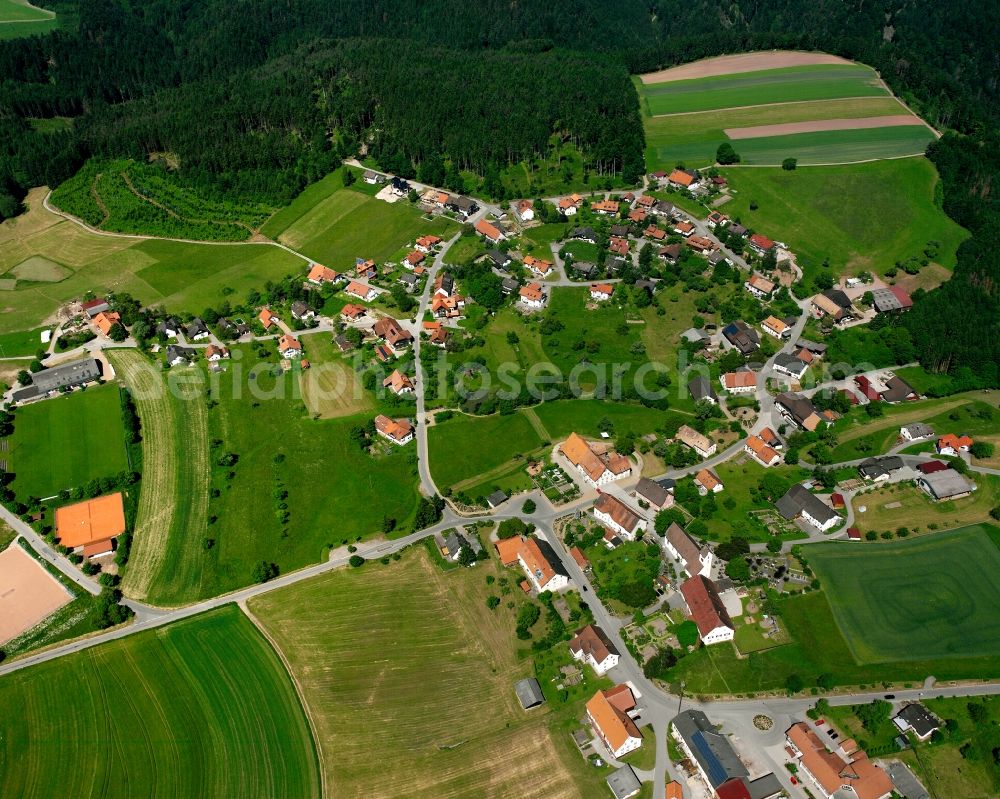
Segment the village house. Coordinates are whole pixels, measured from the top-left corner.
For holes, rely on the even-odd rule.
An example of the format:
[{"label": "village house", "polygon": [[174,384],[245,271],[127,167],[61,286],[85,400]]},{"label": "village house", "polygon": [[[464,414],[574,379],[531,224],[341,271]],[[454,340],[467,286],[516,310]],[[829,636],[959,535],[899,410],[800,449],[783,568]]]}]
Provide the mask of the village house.
[{"label": "village house", "polygon": [[568,644],[574,660],[579,661],[591,666],[598,676],[603,676],[608,670],[617,666],[620,656],[618,651],[602,630],[594,625],[588,625],[578,631]]},{"label": "village house", "polygon": [[[270,329],[272,325],[276,324],[278,317],[269,309],[265,307],[259,312],[258,319],[265,331]],[[169,330],[166,335],[170,335]]]},{"label": "village house", "polygon": [[652,209],[657,203],[657,201],[655,197],[648,195],[641,195],[636,201],[636,206],[648,210]]},{"label": "village house", "polygon": [[108,300],[105,298],[96,298],[91,300],[81,303],[81,307],[84,312],[89,318],[93,318],[99,313],[108,311],[110,307]]},{"label": "village house", "polygon": [[528,308],[540,308],[544,307],[546,298],[542,287],[537,283],[530,283],[519,289],[519,301]]},{"label": "village house", "polygon": [[671,203],[664,200],[660,200],[655,203],[651,210],[656,215],[668,219],[678,218],[683,216],[683,212]]},{"label": "village house", "polygon": [[763,301],[768,301],[775,290],[775,283],[769,280],[758,273],[754,273],[749,280],[744,283],[745,288],[756,298]]},{"label": "village house", "polygon": [[714,454],[717,450],[717,445],[706,436],[700,433],[687,425],[681,425],[674,436],[675,440],[679,441],[692,449],[702,458],[706,458]]},{"label": "village house", "polygon": [[211,334],[205,322],[200,318],[196,317],[185,327],[185,337],[190,341],[200,341],[210,338]]},{"label": "village house", "polygon": [[706,219],[706,224],[710,229],[714,229],[725,224],[729,219],[719,211],[711,211]]},{"label": "village house", "polygon": [[91,499],[57,508],[54,515],[55,535],[60,545],[72,550],[82,549],[84,555],[92,557],[112,551],[114,540],[126,530],[123,498],[120,491],[112,494]]},{"label": "village house", "polygon": [[700,574],[686,580],[681,586],[681,593],[698,628],[700,638],[705,645],[711,645],[734,639],[735,626],[729,615],[714,583],[706,577]]},{"label": "village house", "polygon": [[598,691],[586,704],[587,715],[595,732],[614,758],[619,758],[641,746],[643,738],[630,714],[636,710],[634,695],[628,685],[622,684],[606,691]]},{"label": "village house", "polygon": [[658,255],[660,258],[670,264],[676,264],[681,252],[682,248],[678,242],[674,244],[669,244],[660,249]]},{"label": "village house", "polygon": [[797,380],[802,378],[809,365],[809,364],[801,359],[796,355],[785,353],[780,353],[774,357],[773,366],[775,371],[789,376]]},{"label": "village house", "polygon": [[964,452],[968,452],[975,441],[967,435],[956,436],[954,433],[948,433],[938,438],[936,445],[936,450],[938,455],[956,456]]},{"label": "village house", "polygon": [[467,219],[475,214],[479,211],[479,206],[475,201],[469,198],[457,195],[450,195],[445,203],[445,207],[456,214],[463,219]]},{"label": "village house", "polygon": [[429,253],[443,241],[440,237],[433,235],[425,235],[417,238],[415,244],[415,249],[425,254]]},{"label": "village house", "polygon": [[278,351],[280,355],[285,358],[294,358],[302,356],[302,345],[297,339],[290,335],[286,334],[281,336],[278,342]]},{"label": "village house", "polygon": [[685,573],[690,577],[701,576],[710,577],[715,563],[715,556],[712,550],[706,545],[698,545],[684,529],[675,523],[671,523],[664,538],[664,548],[674,559],[680,562]]},{"label": "village house", "polygon": [[915,441],[934,436],[934,428],[924,423],[917,422],[906,425],[900,427],[900,437],[908,441]]},{"label": "village house", "polygon": [[592,570],[592,566],[589,560],[578,546],[574,546],[570,548],[569,552],[575,563],[580,568],[582,572],[587,573]]},{"label": "village house", "polygon": [[773,466],[781,462],[781,457],[778,452],[769,446],[759,437],[755,435],[750,435],[745,444],[744,449],[753,459],[765,467]]},{"label": "village house", "polygon": [[[411,270],[423,264],[426,260],[426,255],[422,252],[418,250],[412,250],[404,258],[401,265]],[[370,275],[369,278],[374,277],[374,275]]]},{"label": "village house", "polygon": [[528,199],[518,201],[515,205],[515,212],[519,220],[524,223],[534,220],[535,216],[535,213],[532,200]]},{"label": "village house", "polygon": [[814,296],[811,301],[810,309],[812,314],[817,318],[828,316],[838,323],[846,321],[853,317],[853,307],[851,301],[844,292],[838,289],[828,289],[823,292]]},{"label": "village house", "polygon": [[637,224],[641,224],[645,222],[647,218],[647,212],[645,209],[636,207],[630,210],[627,216],[629,221]]},{"label": "village house", "polygon": [[166,362],[168,366],[172,366],[186,365],[192,362],[195,358],[195,350],[177,345],[169,345],[166,349]]},{"label": "village house", "polygon": [[375,185],[385,182],[385,177],[371,170],[366,170],[363,174],[363,180],[366,184]]},{"label": "village house", "polygon": [[357,305],[359,304],[347,303],[341,310],[340,315],[343,320],[350,322],[354,322],[359,320],[367,315],[367,310],[365,306]]},{"label": "village house", "polygon": [[797,763],[798,771],[806,775],[824,799],[832,799],[844,796],[852,796],[858,799],[885,799],[893,794],[892,782],[884,771],[871,761],[863,751],[859,751],[852,740],[844,741],[836,752],[828,750],[827,746],[805,722],[797,722],[786,731],[786,745]]},{"label": "village house", "polygon": [[529,255],[524,258],[524,266],[536,275],[543,278],[549,274],[553,267],[553,263],[546,260],[536,258],[533,256]]},{"label": "village house", "polygon": [[600,215],[617,215],[619,212],[619,202],[613,198],[610,198],[593,203],[590,208],[596,213]]},{"label": "village house", "polygon": [[724,784],[732,780],[741,780],[749,777],[749,772],[725,735],[721,734],[701,710],[689,709],[677,715],[671,722],[671,735],[688,761],[696,767],[698,774],[713,794]]},{"label": "village house", "polygon": [[702,469],[694,476],[694,482],[700,495],[704,496],[710,493],[721,493],[724,489],[724,485],[715,473],[708,469]]},{"label": "village house", "polygon": [[626,237],[630,235],[630,227],[623,224],[618,224],[616,225],[612,225],[610,229],[610,235],[617,237]]},{"label": "village house", "polygon": [[394,444],[402,446],[413,440],[415,433],[414,427],[408,419],[403,418],[397,419],[393,419],[381,414],[374,419],[376,432],[381,436]]},{"label": "village house", "polygon": [[940,721],[921,704],[916,702],[907,705],[898,712],[891,720],[902,733],[911,732],[921,741],[926,741],[941,727]]},{"label": "village house", "polygon": [[760,347],[760,338],[758,333],[741,320],[736,320],[723,328],[722,334],[726,341],[743,355],[750,355]]},{"label": "village house", "polygon": [[405,287],[408,293],[412,293],[417,290],[421,279],[416,275],[410,272],[401,274],[397,282]]},{"label": "village house", "polygon": [[590,285],[590,297],[595,300],[600,301],[610,300],[614,291],[614,285],[609,283],[595,283]]},{"label": "village house", "polygon": [[592,508],[592,513],[597,520],[626,540],[631,541],[641,537],[647,526],[647,521],[634,510],[613,496],[602,492]]},{"label": "village house", "polygon": [[641,502],[645,502],[651,510],[655,512],[672,507],[674,503],[674,496],[671,490],[659,483],[647,478],[640,478],[633,495]]},{"label": "village house", "polygon": [[662,241],[667,237],[667,233],[654,224],[651,224],[643,231],[643,235],[648,239],[655,241]]},{"label": "village house", "polygon": [[631,475],[631,463],[625,455],[607,452],[599,454],[579,435],[574,432],[559,446],[559,450],[580,473],[591,486],[598,487]]},{"label": "village house", "polygon": [[225,347],[212,344],[205,348],[204,353],[206,360],[210,362],[217,362],[221,360],[230,358],[230,351]]},{"label": "village house", "polygon": [[506,253],[498,249],[490,249],[483,258],[487,258],[495,269],[506,272],[513,259]]},{"label": "village house", "polygon": [[377,321],[373,327],[373,333],[387,345],[395,355],[406,349],[412,344],[413,338],[411,334],[401,326],[397,320],[387,316]]},{"label": "village house", "polygon": [[779,450],[783,449],[783,444],[775,432],[769,427],[763,427],[757,434],[760,439],[766,444],[775,450]]},{"label": "village house", "polygon": [[690,235],[685,242],[685,245],[700,254],[710,253],[715,249],[715,245],[710,239],[700,236]]},{"label": "village house", "polygon": [[[354,273],[356,277],[367,280],[374,279],[377,275],[377,270],[374,260],[370,259],[366,259],[358,257],[355,261]],[[404,259],[404,264],[406,263]]]},{"label": "village house", "polygon": [[487,240],[494,244],[506,238],[505,234],[498,226],[483,219],[475,223],[475,230]]},{"label": "village house", "polygon": [[462,295],[456,294],[449,296],[443,296],[436,294],[432,297],[430,309],[431,314],[437,318],[458,318],[462,315],[461,311],[465,306],[465,299]]},{"label": "village house", "polygon": [[905,466],[902,458],[898,456],[886,456],[882,457],[874,457],[866,459],[858,465],[858,471],[862,478],[874,482],[883,482],[888,481],[894,472],[901,470]]},{"label": "village house", "polygon": [[697,375],[689,381],[687,388],[689,393],[694,401],[697,402],[704,400],[709,402],[714,405],[718,405],[718,396],[712,387],[709,379],[704,375]]},{"label": "village house", "polygon": [[383,380],[382,386],[389,389],[394,395],[399,396],[412,393],[414,392],[414,385],[412,379],[402,373],[397,369],[392,372],[388,377]]},{"label": "village house", "polygon": [[341,278],[340,274],[334,270],[320,264],[314,262],[309,271],[307,277],[307,281],[316,285],[331,284],[338,282]]},{"label": "village house", "polygon": [[405,180],[394,175],[389,181],[391,190],[392,193],[398,197],[406,197],[412,189],[411,185]]},{"label": "village house", "polygon": [[692,170],[687,170],[675,169],[669,175],[667,179],[668,183],[676,188],[692,190],[696,189],[700,185],[698,173]]},{"label": "village house", "polygon": [[590,279],[596,276],[598,272],[598,268],[595,262],[574,261],[569,264],[573,271],[580,277],[584,279]]},{"label": "village house", "polygon": [[917,485],[929,495],[935,501],[953,500],[962,498],[967,496],[977,489],[977,485],[963,475],[951,468],[927,474],[922,474],[917,480]]},{"label": "village house", "polygon": [[762,257],[768,252],[774,249],[775,242],[769,238],[759,233],[751,235],[748,242],[750,249]]},{"label": "village house", "polygon": [[101,334],[108,336],[113,328],[120,323],[121,317],[119,313],[115,311],[101,311],[93,317],[92,322]]},{"label": "village house", "polygon": [[443,327],[442,323],[435,321],[425,321],[423,324],[423,330],[428,336],[428,343],[439,348],[446,348],[448,341],[448,331]]},{"label": "village house", "polygon": [[349,296],[355,297],[364,301],[372,301],[377,297],[378,293],[376,289],[366,284],[355,281],[351,281],[345,289],[345,294]]},{"label": "village house", "polygon": [[583,242],[591,244],[595,244],[597,239],[597,232],[591,227],[585,226],[583,227],[576,227],[570,232],[569,236],[570,240]]},{"label": "village house", "polygon": [[433,286],[433,294],[448,297],[453,295],[455,291],[455,280],[453,275],[449,272],[440,272],[435,279]]},{"label": "village house", "polygon": [[629,252],[629,243],[627,239],[618,237],[611,237],[608,247],[609,251],[620,256],[627,256]]},{"label": "village house", "polygon": [[560,560],[545,542],[540,542],[533,537],[520,536],[497,541],[495,546],[503,566],[509,566],[515,563],[519,565],[534,588],[539,592],[560,590],[568,585],[568,576],[564,572]]},{"label": "village house", "polygon": [[574,193],[573,195],[561,198],[557,203],[557,207],[560,213],[567,217],[576,215],[577,211],[583,204],[583,198],[578,194]]},{"label": "village house", "polygon": [[761,329],[769,335],[779,340],[783,340],[789,338],[791,333],[791,329],[786,323],[772,315],[770,315],[761,322]]},{"label": "village house", "polygon": [[755,392],[756,388],[756,374],[752,371],[747,369],[743,369],[735,372],[729,372],[721,375],[720,380],[722,387],[728,392],[734,394],[751,394]]},{"label": "village house", "polygon": [[892,404],[919,399],[919,394],[907,383],[900,377],[894,375],[885,381],[885,388],[880,394],[881,399],[885,402]]},{"label": "village house", "polygon": [[673,226],[673,231],[686,238],[692,236],[695,230],[695,228],[693,224],[687,221],[679,221]]},{"label": "village house", "polygon": [[776,503],[776,508],[783,518],[789,521],[800,518],[823,532],[832,528],[841,522],[841,518],[832,508],[810,492],[802,484],[794,484]]},{"label": "village house", "polygon": [[250,327],[241,320],[235,322],[227,318],[223,317],[218,320],[217,325],[224,336],[234,339],[239,338],[250,333]]},{"label": "village house", "polygon": [[785,392],[778,395],[775,399],[776,408],[785,421],[807,431],[814,431],[822,422],[811,401],[805,396],[790,392]]},{"label": "village house", "polygon": [[292,304],[290,309],[292,317],[302,322],[306,322],[310,321],[316,317],[315,311],[302,301],[297,301]]}]

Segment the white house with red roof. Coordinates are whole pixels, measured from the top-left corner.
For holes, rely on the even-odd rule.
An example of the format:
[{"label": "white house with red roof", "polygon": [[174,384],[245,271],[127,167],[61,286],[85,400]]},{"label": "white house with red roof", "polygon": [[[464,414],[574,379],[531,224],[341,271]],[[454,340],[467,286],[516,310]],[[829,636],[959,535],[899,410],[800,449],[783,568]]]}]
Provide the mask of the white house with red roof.
[{"label": "white house with red roof", "polygon": [[681,586],[681,592],[698,629],[700,637],[705,646],[732,640],[735,634],[735,626],[713,582],[700,574],[685,581]]}]

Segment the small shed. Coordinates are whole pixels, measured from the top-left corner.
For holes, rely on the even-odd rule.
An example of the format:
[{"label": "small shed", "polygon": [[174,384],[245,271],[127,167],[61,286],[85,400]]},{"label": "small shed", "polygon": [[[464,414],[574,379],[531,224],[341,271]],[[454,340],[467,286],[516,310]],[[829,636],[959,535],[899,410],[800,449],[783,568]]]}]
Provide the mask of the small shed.
[{"label": "small shed", "polygon": [[545,700],[540,686],[538,682],[535,678],[526,678],[519,681],[515,684],[515,691],[521,704],[523,709],[527,710],[544,704]]},{"label": "small shed", "polygon": [[637,777],[632,767],[628,765],[624,765],[607,777],[607,783],[616,799],[627,799],[638,794],[641,789],[641,783]]},{"label": "small shed", "polygon": [[509,496],[502,491],[498,490],[489,495],[487,498],[487,502],[490,508],[495,508],[504,502],[508,500]]}]

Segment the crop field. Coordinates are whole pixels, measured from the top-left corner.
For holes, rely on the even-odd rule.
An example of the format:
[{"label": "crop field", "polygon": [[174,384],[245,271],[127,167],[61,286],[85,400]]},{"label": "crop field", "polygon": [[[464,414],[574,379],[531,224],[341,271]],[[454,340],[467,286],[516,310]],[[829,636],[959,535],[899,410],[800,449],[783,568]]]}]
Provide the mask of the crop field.
[{"label": "crop field", "polygon": [[928,127],[914,120],[916,124],[847,130],[833,130],[742,139],[733,144],[745,163],[752,165],[778,165],[785,157],[796,157],[800,165],[832,164],[902,157],[922,154],[934,136]]},{"label": "crop field", "polygon": [[[714,163],[718,144],[729,140],[726,129],[775,124],[784,124],[836,119],[861,119],[900,114],[904,110],[897,99],[889,97],[869,97],[863,98],[781,104],[742,109],[736,108],[694,113],[648,117],[644,119],[647,146],[646,155],[649,169],[671,169],[678,161],[690,167],[702,167]],[[742,143],[733,146],[743,155]],[[796,155],[791,153],[781,158]]]},{"label": "crop field", "polygon": [[809,563],[827,589],[826,593],[836,619],[858,663],[948,657],[1000,656],[1000,551],[995,527],[992,535],[984,526],[974,526],[915,539],[872,546],[838,543],[822,544],[809,548]]},{"label": "crop field", "polygon": [[507,464],[518,456],[524,456],[542,446],[542,440],[526,416],[521,413],[506,416],[475,417],[459,415],[448,421],[433,426],[428,429],[428,438],[430,465],[435,482],[442,489],[486,475]]},{"label": "crop field", "polygon": [[7,470],[14,474],[13,488],[19,496],[51,497],[62,490],[83,486],[94,478],[112,477],[128,468],[118,388],[114,385],[92,387],[63,396],[30,404],[18,409],[15,416],[14,431],[3,459],[7,460]]},{"label": "crop field", "polygon": [[[777,168],[725,169],[734,198],[724,206],[726,214],[789,245],[809,278],[828,259],[834,274],[883,273],[898,261],[922,256],[931,243],[935,243],[932,261],[952,270],[957,249],[968,233],[946,216],[934,201],[938,176],[932,163],[922,158],[829,167],[814,167],[792,171]],[[751,202],[758,204],[756,210],[750,211]]]},{"label": "crop field", "polygon": [[302,797],[319,795],[319,769],[309,727],[291,682],[275,652],[235,605],[10,674],[0,684],[3,706],[19,710],[0,719],[0,792],[5,796],[125,797],[130,796],[220,797],[235,796]]},{"label": "crop field", "polygon": [[648,114],[655,115],[691,112],[756,105],[768,105],[773,103],[824,100],[870,96],[885,96],[887,92],[871,68],[860,64],[815,64],[725,75],[721,75],[651,84],[641,83],[641,96]]},{"label": "crop field", "polygon": [[[309,197],[316,202],[277,236],[279,241],[338,271],[353,268],[355,258],[360,257],[383,262],[395,256],[403,246],[420,235],[432,234],[448,238],[460,229],[458,224],[442,217],[429,221],[422,218],[420,211],[405,200],[390,204],[354,188],[341,188],[324,196],[324,190],[330,190],[329,183],[310,192]],[[266,229],[273,230],[283,223],[273,221]],[[292,205],[302,211],[302,205],[296,200]]]},{"label": "crop field", "polygon": [[224,299],[226,288],[243,295],[249,288],[304,270],[305,262],[288,252],[265,244],[210,245],[96,235],[46,210],[42,205],[46,189],[34,189],[27,195],[28,213],[0,224],[0,273],[6,279],[10,270],[36,256],[60,265],[73,273],[58,283],[18,282],[13,290],[0,291],[0,334],[35,327],[51,316],[62,304],[91,290],[97,293],[109,290],[128,292],[145,304],[163,303],[174,313],[198,313]]},{"label": "crop field", "polygon": [[112,363],[132,393],[142,424],[143,482],[134,528],[134,539],[122,589],[130,596],[158,602],[171,595],[173,586],[192,584],[201,552],[193,552],[190,536],[198,535],[207,525],[209,478],[209,452],[207,410],[199,391],[188,388],[187,400],[170,390],[165,376],[138,351],[121,349],[108,352]]},{"label": "crop field", "polygon": [[565,797],[598,794],[600,784],[561,732],[558,742],[549,724],[553,716],[549,707],[522,712],[512,688],[515,680],[531,675],[531,664],[516,657],[513,633],[516,611],[505,603],[494,611],[487,610],[485,576],[498,574],[493,560],[471,568],[445,571],[432,564],[422,548],[405,553],[402,560],[383,567],[375,562],[357,570],[340,570],[252,600],[249,605],[287,659],[315,728],[326,791],[331,795],[400,799],[433,795],[450,799],[471,796]]},{"label": "crop field", "polygon": [[645,434],[657,428],[667,420],[669,412],[660,411],[642,406],[594,399],[573,399],[546,402],[534,407],[533,411],[556,442],[565,438],[573,431],[585,437],[596,438],[600,435],[600,422],[606,418],[613,422],[615,435],[629,431],[639,434]]},{"label": "crop field", "polygon": [[376,406],[370,394],[364,390],[358,377],[348,360],[349,356],[342,355],[333,344],[331,333],[306,334],[300,337],[311,364],[311,369],[301,372],[299,377],[302,396],[311,414],[323,419],[344,417],[369,411]]}]

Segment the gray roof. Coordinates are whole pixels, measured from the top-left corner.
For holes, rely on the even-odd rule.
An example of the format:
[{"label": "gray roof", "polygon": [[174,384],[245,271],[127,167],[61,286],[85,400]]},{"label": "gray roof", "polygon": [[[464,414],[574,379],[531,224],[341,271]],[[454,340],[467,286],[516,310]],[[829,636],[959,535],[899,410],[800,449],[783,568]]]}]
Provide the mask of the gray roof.
[{"label": "gray roof", "polygon": [[751,781],[746,778],[741,779],[747,788],[750,795],[751,799],[766,799],[779,793],[783,790],[781,784],[775,774],[770,772]]},{"label": "gray roof", "polygon": [[850,309],[852,304],[850,299],[843,290],[831,288],[822,292],[822,294],[840,307],[845,310]]},{"label": "gray roof", "polygon": [[873,299],[873,305],[878,312],[885,312],[898,310],[902,310],[904,306],[897,295],[888,288],[877,288],[872,291]]},{"label": "gray roof", "polygon": [[886,382],[886,389],[882,394],[882,399],[889,403],[903,401],[912,394],[916,393],[912,387],[901,378],[897,376],[894,376]]},{"label": "gray roof", "polygon": [[774,366],[796,375],[800,375],[804,372],[808,365],[796,356],[788,353],[779,353],[774,360]]},{"label": "gray roof", "polygon": [[175,345],[169,345],[166,350],[166,356],[168,363],[171,363],[179,358],[191,361],[194,357],[195,353],[193,349],[183,347]]},{"label": "gray roof", "polygon": [[710,399],[717,402],[717,395],[712,386],[710,381],[703,375],[698,375],[688,382],[688,390],[694,400],[697,401],[704,399]]},{"label": "gray roof", "polygon": [[492,249],[486,253],[487,257],[499,268],[502,268],[511,262],[511,257],[502,251],[496,249]]},{"label": "gray roof", "polygon": [[462,534],[452,530],[445,539],[445,543],[448,550],[449,556],[455,556],[463,546],[471,549],[469,542]]},{"label": "gray roof", "polygon": [[887,772],[897,792],[907,799],[930,799],[928,792],[905,764],[898,761],[888,763]]},{"label": "gray roof", "polygon": [[522,706],[526,710],[544,703],[545,700],[538,682],[535,678],[526,678],[519,681],[515,684],[515,691]]},{"label": "gray roof", "polygon": [[695,328],[690,328],[682,333],[681,336],[684,340],[691,342],[702,342],[711,337],[703,330]]},{"label": "gray roof", "polygon": [[784,518],[790,520],[795,518],[805,511],[813,518],[821,522],[837,517],[836,512],[811,493],[802,484],[795,484],[776,503],[776,507]]},{"label": "gray roof", "polygon": [[624,765],[607,777],[607,783],[616,799],[626,799],[638,793],[641,789],[641,783],[630,765]]},{"label": "gray roof", "polygon": [[901,719],[914,729],[918,736],[925,737],[938,729],[940,725],[937,719],[920,703],[912,703],[903,708],[896,716]]},{"label": "gray roof", "polygon": [[504,502],[509,498],[507,494],[502,491],[498,490],[492,493],[486,498],[491,507],[495,507]]},{"label": "gray roof", "polygon": [[912,438],[930,437],[934,435],[934,431],[933,427],[924,423],[918,422],[903,426],[909,433]]},{"label": "gray roof", "polygon": [[652,504],[659,506],[663,505],[669,495],[669,491],[662,485],[647,478],[641,478],[636,487],[637,494],[647,500]]},{"label": "gray roof", "polygon": [[814,342],[804,338],[800,338],[796,345],[799,348],[803,348],[816,355],[824,355],[827,349],[827,345]]},{"label": "gray roof", "polygon": [[722,332],[725,338],[744,355],[748,354],[759,348],[760,337],[754,329],[741,320],[736,320],[725,327]]},{"label": "gray roof", "polygon": [[610,235],[615,236],[621,237],[625,237],[629,235],[630,229],[627,225],[613,225],[610,230]]},{"label": "gray roof", "polygon": [[92,358],[87,358],[47,369],[34,373],[32,377],[32,382],[37,394],[47,393],[65,386],[76,386],[99,379],[102,374],[99,362]]},{"label": "gray roof", "polygon": [[518,282],[515,278],[507,277],[502,282],[502,289],[505,293],[509,293],[515,290],[520,286]]},{"label": "gray roof", "polygon": [[920,484],[930,491],[935,498],[942,499],[969,492],[974,489],[975,484],[953,469],[948,469],[922,475],[919,479]]},{"label": "gray roof", "polygon": [[194,318],[188,325],[186,329],[186,336],[189,338],[208,333],[209,331],[207,326],[201,318]]},{"label": "gray roof", "polygon": [[884,475],[888,475],[893,471],[903,468],[904,464],[902,459],[898,456],[886,456],[869,458],[862,462],[858,467],[861,474],[866,477],[873,479]]},{"label": "gray roof", "polygon": [[596,264],[592,262],[580,261],[581,262],[574,261],[571,266],[575,270],[586,276],[592,275],[597,269]]},{"label": "gray roof", "polygon": [[795,423],[801,426],[802,422],[811,415],[815,413],[815,409],[810,399],[799,394],[787,392],[778,395],[775,399],[776,404],[781,406],[787,410]]},{"label": "gray roof", "polygon": [[718,733],[702,711],[693,709],[683,712],[674,718],[671,722],[705,773],[714,790],[729,779],[737,779],[749,776],[749,772],[738,756],[726,737]]},{"label": "gray roof", "polygon": [[580,240],[586,239],[589,240],[596,240],[596,234],[592,227],[585,226],[575,228],[570,234],[570,238]]}]

